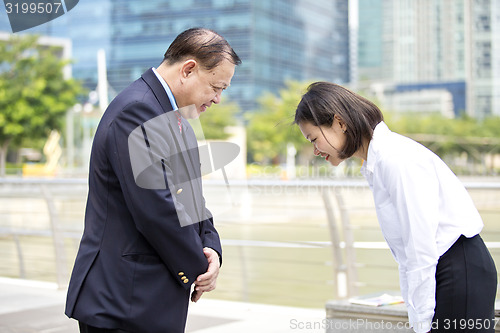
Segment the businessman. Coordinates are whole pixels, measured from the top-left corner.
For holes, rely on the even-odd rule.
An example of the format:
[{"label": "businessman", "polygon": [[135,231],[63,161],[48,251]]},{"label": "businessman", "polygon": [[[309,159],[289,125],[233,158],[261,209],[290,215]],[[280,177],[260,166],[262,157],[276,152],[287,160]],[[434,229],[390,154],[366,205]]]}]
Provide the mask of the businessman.
[{"label": "businessman", "polygon": [[203,293],[214,289],[222,260],[220,240],[209,211],[204,206],[200,176],[200,163],[193,130],[185,118],[197,117],[214,103],[219,103],[222,91],[229,87],[235,68],[241,61],[227,41],[214,31],[202,28],[193,28],[183,32],[172,42],[158,68],[151,68],[115,98],[104,113],[95,135],[91,155],[89,175],[89,190],[85,218],[85,227],[69,285],[66,306],[66,315],[79,321],[80,332],[91,333],[98,332],[171,333],[184,332],[190,295],[192,301],[197,301]]}]

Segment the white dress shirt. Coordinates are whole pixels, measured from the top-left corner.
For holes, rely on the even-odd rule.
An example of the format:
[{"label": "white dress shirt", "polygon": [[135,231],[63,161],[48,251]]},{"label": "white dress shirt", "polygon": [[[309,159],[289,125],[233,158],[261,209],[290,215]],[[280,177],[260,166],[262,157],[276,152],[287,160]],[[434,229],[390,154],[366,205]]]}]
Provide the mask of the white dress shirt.
[{"label": "white dress shirt", "polygon": [[455,175],[439,157],[422,145],[410,139],[390,131],[385,123],[381,122],[376,126],[372,139],[369,144],[367,159],[361,170],[372,190],[378,219],[383,234],[399,267],[401,292],[407,306],[410,322],[417,333],[429,331],[434,314],[436,281],[435,277],[436,267],[439,257],[445,253],[462,234],[467,237],[475,236],[482,230],[483,222],[469,195],[463,185]]},{"label": "white dress shirt", "polygon": [[166,92],[170,102],[173,109],[173,110],[177,110],[178,108],[175,98],[171,90],[166,82],[157,71],[153,66],[152,70],[162,85]]}]

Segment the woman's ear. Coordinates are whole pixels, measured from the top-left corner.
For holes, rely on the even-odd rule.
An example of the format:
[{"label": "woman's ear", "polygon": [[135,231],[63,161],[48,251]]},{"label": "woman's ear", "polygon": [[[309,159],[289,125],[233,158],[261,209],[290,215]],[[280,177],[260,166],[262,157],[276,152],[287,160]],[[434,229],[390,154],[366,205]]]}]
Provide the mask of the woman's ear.
[{"label": "woman's ear", "polygon": [[345,133],[347,130],[346,124],[345,123],[338,115],[334,115],[334,125],[336,120],[337,121],[339,125],[339,126],[343,133]]}]

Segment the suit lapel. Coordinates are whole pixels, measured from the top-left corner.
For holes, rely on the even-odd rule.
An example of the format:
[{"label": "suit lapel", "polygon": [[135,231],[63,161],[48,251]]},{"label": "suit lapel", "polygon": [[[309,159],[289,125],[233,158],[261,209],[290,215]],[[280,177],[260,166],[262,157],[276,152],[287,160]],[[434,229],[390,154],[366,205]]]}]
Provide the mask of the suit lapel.
[{"label": "suit lapel", "polygon": [[161,83],[156,76],[151,67],[149,70],[142,74],[142,78],[148,85],[151,89],[156,98],[165,112],[173,111],[173,107],[171,104],[167,94]]},{"label": "suit lapel", "polygon": [[[189,175],[189,179],[197,179],[195,170],[193,168],[195,167],[191,161],[189,155],[189,149],[194,148],[189,145],[189,140],[187,147],[182,134],[179,130],[177,119],[173,113],[168,115],[170,130],[176,142],[180,148],[180,152],[183,158],[187,171]],[[151,68],[142,75],[143,80],[148,84],[156,98],[165,112],[171,112],[173,109],[167,94],[164,88]],[[183,120],[183,129],[187,129],[189,125],[188,121]],[[190,134],[194,135],[192,129]],[[187,138],[190,138],[190,135],[186,135]]]}]

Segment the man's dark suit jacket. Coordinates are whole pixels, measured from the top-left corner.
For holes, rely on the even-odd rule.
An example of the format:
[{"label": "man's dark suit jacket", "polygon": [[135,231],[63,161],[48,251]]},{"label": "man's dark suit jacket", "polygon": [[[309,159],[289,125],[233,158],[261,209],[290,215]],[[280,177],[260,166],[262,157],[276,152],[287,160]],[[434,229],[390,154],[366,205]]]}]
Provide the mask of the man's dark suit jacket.
[{"label": "man's dark suit jacket", "polygon": [[[159,333],[184,332],[191,285],[200,274],[206,272],[208,264],[202,248],[209,247],[221,254],[220,240],[209,214],[201,211],[202,218],[190,216],[186,211],[199,211],[205,209],[203,201],[200,205],[201,181],[198,177],[200,164],[196,149],[185,150],[184,146],[192,147],[193,139],[182,142],[182,136],[194,137],[191,126],[183,119],[184,133],[179,133],[178,123],[165,116],[174,114],[166,92],[151,68],[115,98],[104,113],[97,130],[92,148],[89,177],[89,191],[85,217],[85,228],[69,285],[65,312],[68,316],[95,327],[120,329],[137,333]],[[146,151],[154,150],[147,138],[148,122],[159,116],[160,122],[166,126],[162,149],[161,158],[152,158],[149,175],[145,181],[143,176],[148,174],[148,168],[137,173],[137,156],[131,156],[130,141],[131,133],[139,128],[143,132]]]}]

